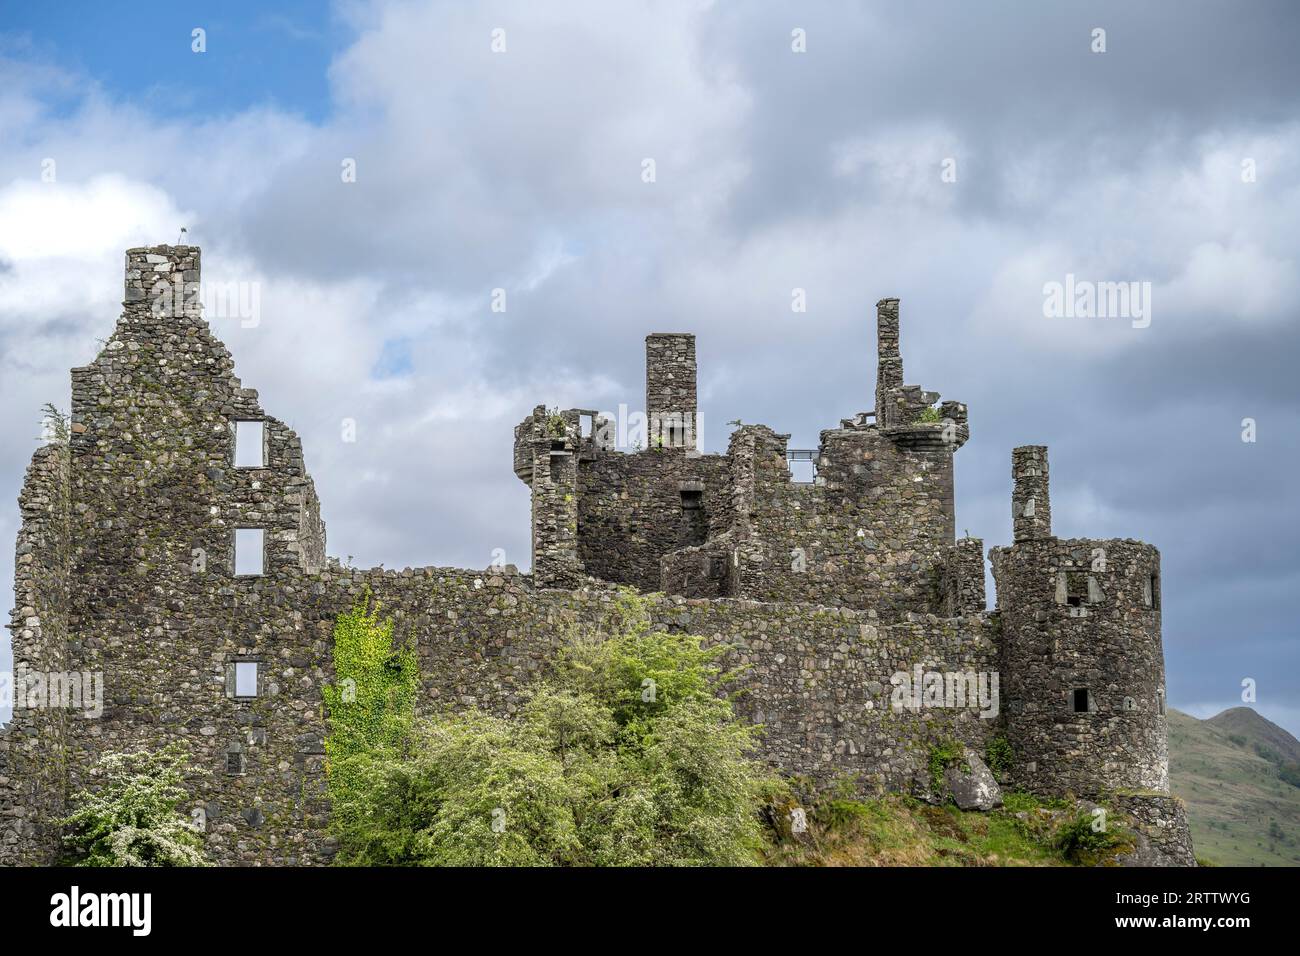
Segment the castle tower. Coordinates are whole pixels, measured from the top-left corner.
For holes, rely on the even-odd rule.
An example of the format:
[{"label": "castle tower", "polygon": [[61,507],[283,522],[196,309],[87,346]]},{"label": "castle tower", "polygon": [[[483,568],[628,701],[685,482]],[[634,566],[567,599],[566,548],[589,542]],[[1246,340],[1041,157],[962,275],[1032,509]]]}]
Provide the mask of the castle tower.
[{"label": "castle tower", "polygon": [[697,374],[695,336],[689,333],[652,333],[646,337],[646,409],[649,447],[695,449],[697,442]]},{"label": "castle tower", "polygon": [[1013,784],[1039,793],[1096,796],[1118,789],[1168,791],[1167,726],[1159,596],[1160,555],[1155,547],[1130,539],[1060,539],[1051,535],[1046,447],[1025,445],[1012,451],[1014,545],[991,550],[1003,634],[1001,682],[1008,740],[1014,752]]},{"label": "castle tower", "polygon": [[532,489],[532,563],[534,579],[541,587],[576,587],[583,574],[578,551],[578,487],[579,427],[577,411],[550,411],[539,404],[530,417],[516,428],[515,445],[516,472]]}]

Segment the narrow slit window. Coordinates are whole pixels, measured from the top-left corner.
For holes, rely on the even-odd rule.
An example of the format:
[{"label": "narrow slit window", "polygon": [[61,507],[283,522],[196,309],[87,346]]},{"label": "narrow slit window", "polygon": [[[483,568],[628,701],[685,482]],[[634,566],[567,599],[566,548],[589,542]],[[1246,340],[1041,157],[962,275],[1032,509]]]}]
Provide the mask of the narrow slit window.
[{"label": "narrow slit window", "polygon": [[1085,713],[1089,711],[1089,691],[1085,688],[1075,688],[1072,693],[1072,697],[1073,711],[1077,713]]},{"label": "narrow slit window", "polygon": [[567,456],[563,442],[552,442],[549,461],[551,482],[557,485],[561,483],[563,479],[564,460]]},{"label": "narrow slit window", "polygon": [[250,698],[258,696],[258,662],[235,662],[235,698]]},{"label": "narrow slit window", "polygon": [[265,468],[264,425],[263,421],[236,421],[235,426],[235,468]]},{"label": "narrow slit window", "polygon": [[232,750],[227,752],[227,756],[226,773],[232,775],[239,775],[244,773],[244,757],[243,752]]},{"label": "narrow slit window", "polygon": [[237,528],[235,534],[234,574],[242,576],[258,576],[264,574],[264,530],[259,528]]}]

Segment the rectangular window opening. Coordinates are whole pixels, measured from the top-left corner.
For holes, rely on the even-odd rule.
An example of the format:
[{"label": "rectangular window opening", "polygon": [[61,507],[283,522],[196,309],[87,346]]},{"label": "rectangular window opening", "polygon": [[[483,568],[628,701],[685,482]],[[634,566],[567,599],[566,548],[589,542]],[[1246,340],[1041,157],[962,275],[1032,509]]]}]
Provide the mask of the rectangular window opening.
[{"label": "rectangular window opening", "polygon": [[235,452],[234,465],[238,468],[265,468],[264,421],[236,421],[235,426]]},{"label": "rectangular window opening", "polygon": [[228,774],[235,775],[244,774],[244,756],[242,752],[236,751],[228,751],[226,769]]},{"label": "rectangular window opening", "polygon": [[1089,691],[1085,688],[1075,688],[1072,693],[1072,699],[1073,711],[1077,713],[1085,713],[1089,711]]},{"label": "rectangular window opening", "polygon": [[242,576],[261,576],[264,572],[264,528],[236,528],[234,534],[234,574]]},{"label": "rectangular window opening", "polygon": [[594,416],[589,414],[579,414],[579,435],[583,438],[591,438],[594,428]]},{"label": "rectangular window opening", "polygon": [[1088,590],[1087,575],[1081,572],[1070,571],[1064,572],[1067,592],[1066,601],[1067,606],[1078,608],[1088,604]]},{"label": "rectangular window opening", "polygon": [[235,663],[235,685],[234,696],[238,698],[252,698],[258,696],[258,662],[239,661]]},{"label": "rectangular window opening", "polygon": [[817,473],[817,451],[812,449],[788,449],[786,453],[787,465],[790,471],[792,483],[801,484],[814,484]]}]

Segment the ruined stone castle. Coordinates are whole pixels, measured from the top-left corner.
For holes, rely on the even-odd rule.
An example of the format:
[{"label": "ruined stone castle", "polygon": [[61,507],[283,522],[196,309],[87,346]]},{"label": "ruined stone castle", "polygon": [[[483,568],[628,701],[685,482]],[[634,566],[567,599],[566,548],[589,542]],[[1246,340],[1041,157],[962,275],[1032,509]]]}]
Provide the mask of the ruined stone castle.
[{"label": "ruined stone castle", "polygon": [[[609,439],[609,423],[593,410],[536,408],[515,430],[514,471],[531,488],[533,568],[360,570],[327,557],[320,506],[299,439],[235,375],[231,355],[205,323],[196,297],[172,293],[200,280],[198,247],[162,246],[127,251],[123,313],[94,362],[73,370],[69,434],[36,450],[21,492],[12,636],[17,681],[14,720],[0,735],[0,864],[47,864],[59,851],[58,819],[103,752],[185,743],[197,767],[189,807],[211,859],[224,864],[307,865],[329,860],[322,687],[332,679],[332,622],[368,589],[394,618],[396,637],[418,645],[424,704],[515,712],[532,681],[574,631],[602,632],[624,585],[644,591],[656,624],[727,645],[730,663],[746,665],[738,708],[763,728],[763,756],[782,771],[825,782],[848,776],[866,791],[926,792],[930,749],[939,741],[961,741],[977,754],[1002,737],[1013,755],[1005,783],[1040,794],[1104,799],[1130,816],[1161,862],[1192,863],[1181,804],[1169,796],[1159,551],[1136,540],[1063,539],[1052,536],[1047,448],[1027,445],[1011,453],[1014,541],[991,552],[998,606],[986,609],[983,543],[955,535],[953,455],[970,438],[966,406],[904,383],[896,298],[877,304],[879,354],[873,406],[824,431],[816,450],[789,449],[788,437],[760,424],[736,427],[725,454],[698,453],[695,341],[689,333],[651,333],[646,341],[646,448],[620,453]],[[916,690],[911,706],[899,706],[899,675],[993,675],[1000,689],[996,707],[973,707]],[[38,692],[72,675],[102,675],[102,714],[55,705]],[[815,480],[793,482],[790,462],[811,459]]]}]

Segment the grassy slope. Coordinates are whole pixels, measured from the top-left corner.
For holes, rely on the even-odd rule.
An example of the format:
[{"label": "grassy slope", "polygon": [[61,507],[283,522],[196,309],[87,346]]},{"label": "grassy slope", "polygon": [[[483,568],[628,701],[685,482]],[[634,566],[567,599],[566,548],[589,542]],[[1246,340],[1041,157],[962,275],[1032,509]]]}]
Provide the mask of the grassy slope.
[{"label": "grassy slope", "polygon": [[[1198,859],[1220,865],[1300,866],[1300,789],[1278,778],[1275,765],[1255,752],[1256,743],[1290,760],[1300,753],[1300,741],[1248,708],[1235,708],[1204,722],[1170,709],[1171,790],[1185,801]],[[1009,795],[1010,808],[987,813],[959,812],[953,807],[932,807],[897,795],[863,802],[839,801],[814,813],[804,841],[782,840],[765,856],[768,865],[865,866],[1047,866],[1071,865],[1054,844],[1061,823],[1076,816],[1077,810],[1050,809],[1025,796]],[[1283,836],[1270,836],[1270,827],[1275,821]]]},{"label": "grassy slope", "polygon": [[[1258,742],[1280,753],[1300,753],[1300,745],[1288,734],[1247,708],[1234,708],[1204,722],[1170,708],[1170,770],[1172,791],[1186,803],[1197,858],[1222,865],[1300,866],[1300,789],[1277,778],[1275,766],[1255,753],[1254,745]],[[1270,824],[1275,821],[1283,834],[1281,839],[1269,837]],[[1230,734],[1246,739],[1243,745],[1230,738]]]},{"label": "grassy slope", "polygon": [[[775,866],[1054,866],[1105,864],[1113,851],[1104,849],[1070,858],[1057,844],[1063,826],[1078,817],[1082,811],[1064,800],[1049,805],[1022,794],[1008,794],[1008,806],[989,812],[961,812],[955,806],[935,807],[897,794],[867,801],[839,800],[818,806],[810,816],[807,834],[801,842],[785,834],[765,855],[765,864]],[[1118,842],[1122,848],[1128,839],[1117,833]]]}]

